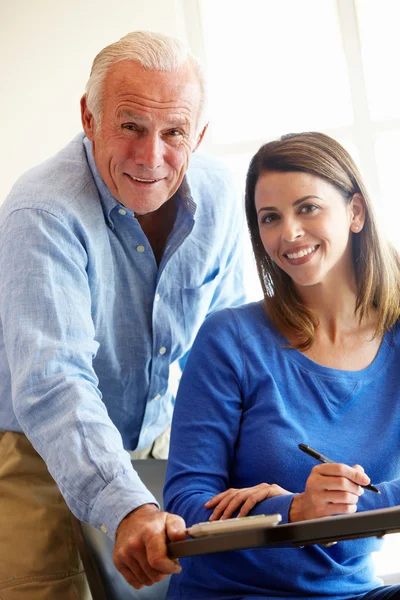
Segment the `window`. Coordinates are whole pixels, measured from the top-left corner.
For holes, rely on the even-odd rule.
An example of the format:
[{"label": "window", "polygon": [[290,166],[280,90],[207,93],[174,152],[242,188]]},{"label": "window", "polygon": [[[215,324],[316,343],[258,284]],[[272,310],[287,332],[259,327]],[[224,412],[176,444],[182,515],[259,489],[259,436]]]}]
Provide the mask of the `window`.
[{"label": "window", "polygon": [[[400,82],[397,59],[400,54],[400,39],[397,31],[400,20],[400,3],[396,0],[301,0],[245,0],[186,0],[188,34],[194,50],[205,61],[210,88],[210,128],[204,144],[208,151],[221,157],[231,167],[239,188],[243,191],[246,170],[250,159],[261,144],[284,133],[309,130],[320,130],[337,139],[347,148],[357,162],[369,187],[379,215],[393,241],[400,246],[399,220],[400,212],[396,175],[400,156]],[[389,536],[388,551],[380,554],[378,568],[381,573],[395,572],[399,567],[389,549],[400,542],[397,536]],[[248,282],[253,300],[262,296],[248,244]]]}]

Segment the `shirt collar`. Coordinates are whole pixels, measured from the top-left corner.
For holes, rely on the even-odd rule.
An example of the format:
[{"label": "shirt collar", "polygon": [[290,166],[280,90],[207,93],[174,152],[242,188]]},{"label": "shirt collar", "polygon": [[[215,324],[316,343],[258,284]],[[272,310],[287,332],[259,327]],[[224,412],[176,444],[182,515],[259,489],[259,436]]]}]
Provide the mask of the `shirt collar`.
[{"label": "shirt collar", "polygon": [[[98,190],[104,213],[107,223],[112,229],[114,225],[111,215],[111,213],[115,208],[123,206],[114,197],[100,176],[95,163],[92,147],[92,143],[85,135],[83,141],[83,142],[89,166]],[[193,218],[197,207],[197,206],[192,197],[186,175],[176,193],[178,205],[182,205]]]}]

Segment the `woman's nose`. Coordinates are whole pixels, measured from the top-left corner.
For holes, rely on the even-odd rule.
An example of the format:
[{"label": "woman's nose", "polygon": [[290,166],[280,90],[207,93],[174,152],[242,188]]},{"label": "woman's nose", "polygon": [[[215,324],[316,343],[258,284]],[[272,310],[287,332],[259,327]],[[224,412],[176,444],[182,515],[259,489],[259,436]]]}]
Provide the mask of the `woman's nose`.
[{"label": "woman's nose", "polygon": [[294,241],[302,235],[303,231],[301,222],[297,219],[291,218],[290,219],[282,220],[282,236],[286,241],[290,242]]}]

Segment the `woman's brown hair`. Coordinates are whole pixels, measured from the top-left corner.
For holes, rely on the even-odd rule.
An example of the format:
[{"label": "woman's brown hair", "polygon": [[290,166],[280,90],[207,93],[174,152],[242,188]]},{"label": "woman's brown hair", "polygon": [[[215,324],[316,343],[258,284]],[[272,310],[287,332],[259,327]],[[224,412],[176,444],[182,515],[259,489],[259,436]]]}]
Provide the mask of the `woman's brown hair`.
[{"label": "woman's brown hair", "polygon": [[317,318],[302,301],[291,279],[265,252],[260,236],[255,205],[255,189],[259,177],[266,172],[305,172],[323,178],[332,184],[342,195],[345,202],[350,203],[355,192],[361,194],[364,200],[366,213],[364,226],[358,234],[353,233],[352,248],[357,290],[356,310],[360,323],[373,306],[377,309],[377,324],[375,334],[382,335],[395,324],[400,315],[400,257],[396,250],[380,232],[368,192],[357,167],[348,153],[337,141],[322,133],[307,132],[287,135],[262,146],[251,160],[247,175],[245,200],[247,221],[258,271],[264,295],[265,309],[270,319],[279,330],[288,334],[293,346],[301,350],[306,350],[313,344],[315,328],[318,323]]}]

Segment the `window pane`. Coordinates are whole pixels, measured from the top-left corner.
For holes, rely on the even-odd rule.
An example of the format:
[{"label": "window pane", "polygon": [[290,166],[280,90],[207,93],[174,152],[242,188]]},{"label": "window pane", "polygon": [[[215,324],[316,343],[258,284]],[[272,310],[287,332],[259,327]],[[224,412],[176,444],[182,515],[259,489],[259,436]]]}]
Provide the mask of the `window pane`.
[{"label": "window pane", "polygon": [[400,205],[398,181],[399,158],[400,138],[400,129],[396,129],[381,133],[377,135],[376,144],[376,157],[378,168],[381,197],[375,200],[376,210],[390,237],[399,249],[400,247],[400,234],[398,225],[400,217]]},{"label": "window pane", "polygon": [[335,0],[279,0],[249,0],[242,2],[231,0],[202,0],[203,24],[210,93],[210,109],[213,143],[230,143],[239,141],[270,138],[291,131],[324,129],[352,125],[353,119],[347,67],[342,47]]},{"label": "window pane", "polygon": [[[246,290],[249,301],[255,301],[262,298],[262,291],[258,276],[250,239],[246,229],[244,244],[244,259],[245,269],[244,273]],[[258,148],[255,148],[254,153],[248,154],[238,154],[222,156],[222,159],[231,171],[237,190],[239,190],[242,200],[241,206],[244,212],[244,201],[245,183],[248,166],[252,157]]]},{"label": "window pane", "polygon": [[[387,535],[384,539],[384,545],[381,551],[373,554],[377,576],[383,576],[399,573],[399,562],[398,558],[399,554],[400,539],[400,535],[399,533]],[[398,576],[396,581],[400,581],[400,576]]]},{"label": "window pane", "polygon": [[400,54],[400,38],[398,32],[400,17],[400,2],[396,0],[379,0],[379,2],[373,2],[365,0],[358,0],[356,4],[360,31],[361,45],[369,104],[372,120],[385,120],[400,117],[400,80],[398,74],[398,58]]}]

